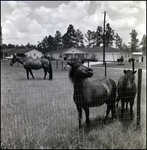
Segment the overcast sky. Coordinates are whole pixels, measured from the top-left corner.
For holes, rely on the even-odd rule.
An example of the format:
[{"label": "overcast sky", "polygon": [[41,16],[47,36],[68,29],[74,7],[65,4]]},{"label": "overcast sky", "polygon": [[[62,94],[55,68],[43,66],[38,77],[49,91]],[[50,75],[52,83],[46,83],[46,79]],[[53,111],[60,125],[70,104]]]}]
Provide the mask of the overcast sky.
[{"label": "overcast sky", "polygon": [[97,26],[103,26],[104,16],[104,9],[106,12],[106,23],[109,23],[114,32],[118,34],[123,40],[123,41],[127,46],[131,39],[130,34],[133,29],[137,30],[138,35],[137,37],[140,42],[144,34],[146,35],[146,1],[1,1],[1,21],[3,44],[16,44],[21,45],[21,44],[25,45],[28,43],[37,45],[39,40],[41,42],[44,37],[50,35],[55,36],[56,31],[60,31],[63,36],[66,32],[69,24],[73,25],[75,30],[79,29],[84,35],[89,30],[96,31]]}]

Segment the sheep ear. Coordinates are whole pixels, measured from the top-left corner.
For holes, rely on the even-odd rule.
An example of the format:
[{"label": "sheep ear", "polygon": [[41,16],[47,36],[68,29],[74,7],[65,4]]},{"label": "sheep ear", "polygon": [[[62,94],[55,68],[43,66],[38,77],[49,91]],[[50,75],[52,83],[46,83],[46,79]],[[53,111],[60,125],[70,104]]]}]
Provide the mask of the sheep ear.
[{"label": "sheep ear", "polygon": [[127,71],[124,69],[124,70],[125,75]]},{"label": "sheep ear", "polygon": [[134,73],[132,74],[134,74],[138,71],[136,70],[132,72]]}]

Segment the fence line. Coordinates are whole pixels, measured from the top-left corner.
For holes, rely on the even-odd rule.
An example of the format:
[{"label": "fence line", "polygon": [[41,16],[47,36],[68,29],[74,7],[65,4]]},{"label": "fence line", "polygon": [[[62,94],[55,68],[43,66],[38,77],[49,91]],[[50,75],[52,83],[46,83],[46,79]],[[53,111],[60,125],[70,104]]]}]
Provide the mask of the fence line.
[{"label": "fence line", "polygon": [[140,126],[141,114],[140,116],[141,112],[140,114],[141,108],[141,89],[142,75],[142,69],[138,69],[138,85],[137,98],[137,125],[138,129]]},{"label": "fence line", "polygon": [[[55,76],[53,81],[43,80],[27,80],[25,76],[20,76],[23,74],[22,72],[9,74],[5,73],[2,77],[2,145],[8,146],[10,142],[15,146],[17,146],[22,143],[26,144],[26,148],[30,148],[29,145],[31,145],[29,141],[36,143],[36,148],[41,148],[42,145],[46,149],[46,143],[50,143],[51,149],[53,145],[58,146],[58,144],[54,144],[58,142],[60,147],[61,138],[63,140],[63,144],[70,141],[70,137],[73,142],[78,134],[70,134],[73,132],[78,131],[78,116],[76,108],[73,99],[73,88],[68,78],[67,71],[63,70],[59,71],[60,68],[64,69],[65,62],[56,61],[52,61],[55,70],[54,74]],[[114,124],[111,122],[107,124],[105,128],[101,126],[102,122],[101,118],[105,115],[106,106],[104,104],[102,107],[90,109],[90,115],[91,123],[96,125],[92,126],[97,126],[94,131],[92,128],[88,138],[83,134],[83,138],[87,139],[95,138],[94,134],[95,135],[101,135],[99,136],[95,136],[100,138],[95,141],[100,141],[99,139],[104,142],[108,145],[118,145],[121,143],[114,143],[111,141],[105,142],[104,138],[107,139],[112,139],[116,137],[118,141],[122,136],[123,132],[121,132],[122,127],[121,124],[116,121]],[[132,110],[135,112],[133,126],[134,124],[136,128],[136,120],[137,118],[137,124],[141,124],[143,120],[140,112],[143,111],[140,105],[145,103],[143,101],[139,101],[139,108],[138,105],[138,96],[141,100],[142,89],[142,85],[140,83],[144,84],[142,80],[142,72],[138,71],[138,87],[137,100],[135,103],[135,109]],[[114,74],[114,70],[110,70],[109,75],[117,81],[119,75]],[[83,121],[85,125],[85,118],[83,113]],[[102,67],[102,72],[100,77],[104,75]],[[37,75],[42,77],[42,73]],[[138,113],[136,118],[136,108]],[[108,148],[114,148],[113,146],[111,147],[105,147]],[[129,140],[128,144],[132,144]],[[132,141],[136,138],[132,138],[131,137]],[[98,70],[96,67],[94,71]],[[122,139],[119,141],[124,142]],[[94,148],[100,148],[99,146]],[[60,71],[62,73],[59,75]],[[126,120],[128,120],[126,115]],[[17,67],[14,68],[17,70]],[[77,142],[74,143],[77,145]],[[98,117],[95,119],[93,118]],[[118,132],[118,134],[115,133]]]},{"label": "fence line", "polygon": [[[141,91],[142,75],[142,69],[138,69],[138,82],[137,86],[138,84],[137,97],[137,127],[140,127],[141,113],[140,115],[141,107]],[[57,60],[54,60],[50,61],[54,64],[52,64],[54,67],[54,69],[60,69],[58,68],[65,69],[67,65],[66,61]],[[104,65],[105,71],[105,78],[107,75],[107,62],[118,62],[116,61],[105,61]],[[5,64],[3,65],[8,65],[10,64],[10,60],[3,60],[1,63]],[[132,70],[136,69],[135,68],[134,61],[132,61]],[[23,66],[18,63],[18,62],[14,65],[19,66]],[[89,68],[90,65],[90,61],[87,61],[88,65]]]}]

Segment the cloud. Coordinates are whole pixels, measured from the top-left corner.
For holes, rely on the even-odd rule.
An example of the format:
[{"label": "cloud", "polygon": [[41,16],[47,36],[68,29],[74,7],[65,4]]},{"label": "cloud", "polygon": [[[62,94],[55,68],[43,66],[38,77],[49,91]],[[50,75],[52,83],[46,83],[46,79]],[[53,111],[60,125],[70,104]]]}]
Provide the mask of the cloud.
[{"label": "cloud", "polygon": [[44,25],[49,31],[50,29],[49,35],[50,33],[53,37],[55,34],[55,33],[57,30],[61,32],[61,34],[64,34],[66,31],[70,23],[71,24],[73,25],[75,29],[80,29],[81,31],[80,26],[83,24],[85,24],[85,29],[87,29],[86,24],[86,22],[90,22],[88,20],[88,15],[87,11],[89,7],[90,3],[91,2],[86,1],[82,2],[78,2],[72,1],[69,4],[65,5],[64,3],[60,5],[59,6],[59,7],[52,9],[54,8],[49,8],[44,6],[40,6],[40,7],[35,9],[34,11],[38,16],[42,18]]},{"label": "cloud", "polygon": [[33,12],[32,11],[30,7],[28,7],[28,5],[22,2],[18,2],[14,1],[16,2],[8,2],[8,3],[13,9],[14,10],[10,13],[5,14],[6,21],[2,24],[3,30],[3,34],[5,38],[9,33],[8,41],[13,40],[13,39],[17,42],[16,40],[17,38],[19,42],[19,38],[22,38],[21,41],[25,40],[25,43],[29,42],[29,40],[28,38],[34,35],[38,35],[35,33],[42,34],[43,31],[44,36],[47,31],[45,33],[44,29],[42,29],[41,25],[37,23],[38,22],[34,19],[32,20],[29,15]]},{"label": "cloud", "polygon": [[10,6],[11,7],[15,9],[11,12],[13,13],[8,14],[10,13],[5,14],[5,18],[10,21],[12,22],[10,23],[14,24],[12,25],[16,27],[19,32],[29,32],[28,25],[31,21],[27,16],[30,14],[31,10],[25,3],[21,2],[19,2],[9,1],[8,3]]},{"label": "cloud", "polygon": [[[57,30],[61,32],[62,36],[66,31],[70,23],[74,26],[75,30],[78,29],[84,34],[89,30],[96,31],[98,26],[103,26],[104,16],[104,10],[107,11],[106,16],[106,23],[110,23],[110,25],[115,32],[119,34],[121,38],[123,38],[126,43],[130,40],[129,34],[133,29],[137,30],[139,37],[145,30],[146,22],[144,18],[146,17],[145,10],[146,2],[142,1],[92,1],[94,2],[86,1],[71,1],[65,4],[63,3],[58,6],[59,7],[52,8],[48,5],[43,5],[44,3],[38,7],[31,7],[30,3],[17,1],[9,1],[8,4],[14,10],[4,15],[6,20],[2,24],[3,30],[3,34],[6,35],[11,34],[12,37],[16,37],[28,40],[29,43],[29,38],[25,37],[32,37],[33,44],[40,40],[40,41],[46,36],[50,35],[54,36]],[[91,8],[95,5],[94,9]],[[33,40],[34,37],[34,42]]]},{"label": "cloud", "polygon": [[6,2],[8,3],[10,7],[14,9],[23,8],[25,6],[27,6],[27,4],[23,2],[11,1]]},{"label": "cloud", "polygon": [[[115,33],[118,33],[121,38],[122,38],[124,43],[128,44],[128,43],[130,40],[130,34],[133,29],[137,30],[138,34],[138,38],[141,38],[139,37],[143,36],[143,32],[145,29],[145,27],[146,21],[142,19],[142,15],[143,16],[147,17],[143,14],[142,14],[144,11],[146,6],[146,2],[140,1],[106,1],[104,2],[97,2],[98,7],[97,8],[97,12],[104,11],[104,9],[107,13],[106,14],[106,23],[110,23],[110,26],[114,29]],[[139,24],[144,24],[144,26]],[[142,27],[142,32],[141,30]],[[144,33],[145,35],[145,32]]]},{"label": "cloud", "polygon": [[69,5],[62,4],[57,8],[50,8],[43,6],[42,6],[38,8],[36,8],[34,12],[42,18],[44,22],[52,21],[52,23],[56,23],[62,21],[69,22],[69,20],[79,21],[79,19],[83,18],[87,13],[88,6],[89,2],[77,2],[73,1],[68,4]]}]

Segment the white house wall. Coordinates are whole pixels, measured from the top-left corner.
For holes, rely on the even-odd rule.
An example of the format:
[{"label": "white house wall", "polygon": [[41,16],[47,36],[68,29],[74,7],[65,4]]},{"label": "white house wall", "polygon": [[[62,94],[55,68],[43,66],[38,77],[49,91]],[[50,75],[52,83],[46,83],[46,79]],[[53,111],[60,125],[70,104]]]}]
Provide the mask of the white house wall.
[{"label": "white house wall", "polygon": [[[105,56],[105,61],[116,61],[119,54],[117,53],[107,53],[106,51]],[[101,52],[96,52],[98,53],[89,53],[87,57],[87,58],[91,58],[92,56],[92,54],[95,54],[96,55],[96,59],[98,59],[98,61],[103,61],[103,53]]]},{"label": "white house wall", "polygon": [[24,53],[29,57],[31,57],[37,59],[35,58],[40,58],[42,55],[42,53],[36,50],[31,50],[31,51]]},{"label": "white house wall", "polygon": [[52,53],[52,55],[55,59],[59,59],[59,53]]},{"label": "white house wall", "polygon": [[86,53],[82,51],[75,48],[72,48],[67,51],[63,52],[65,54],[73,54],[74,53],[78,54],[82,54]]},{"label": "white house wall", "polygon": [[[68,57],[68,59],[72,58],[73,57],[81,56],[85,58],[91,58],[94,53],[96,55],[96,59],[98,59],[98,61],[103,61],[103,52],[86,52],[75,48],[71,48],[65,51],[61,52],[62,56],[62,60],[64,57]],[[118,58],[121,58],[122,55],[124,57],[124,61],[128,61],[128,59],[132,57],[132,54],[128,52],[129,53],[125,52],[105,52],[105,60],[108,61],[117,61]],[[52,53],[52,55],[55,59],[59,59],[59,55],[61,54],[58,53]]]},{"label": "white house wall", "polygon": [[[105,61],[117,61],[118,58],[121,58],[122,55],[124,57],[124,61],[129,61],[127,60],[133,56],[129,53],[125,53],[115,52],[105,52]],[[87,58],[91,58],[92,54],[95,54],[96,55],[96,59],[98,59],[98,61],[103,61],[103,52],[96,52],[94,53],[90,52],[87,56]]]}]

